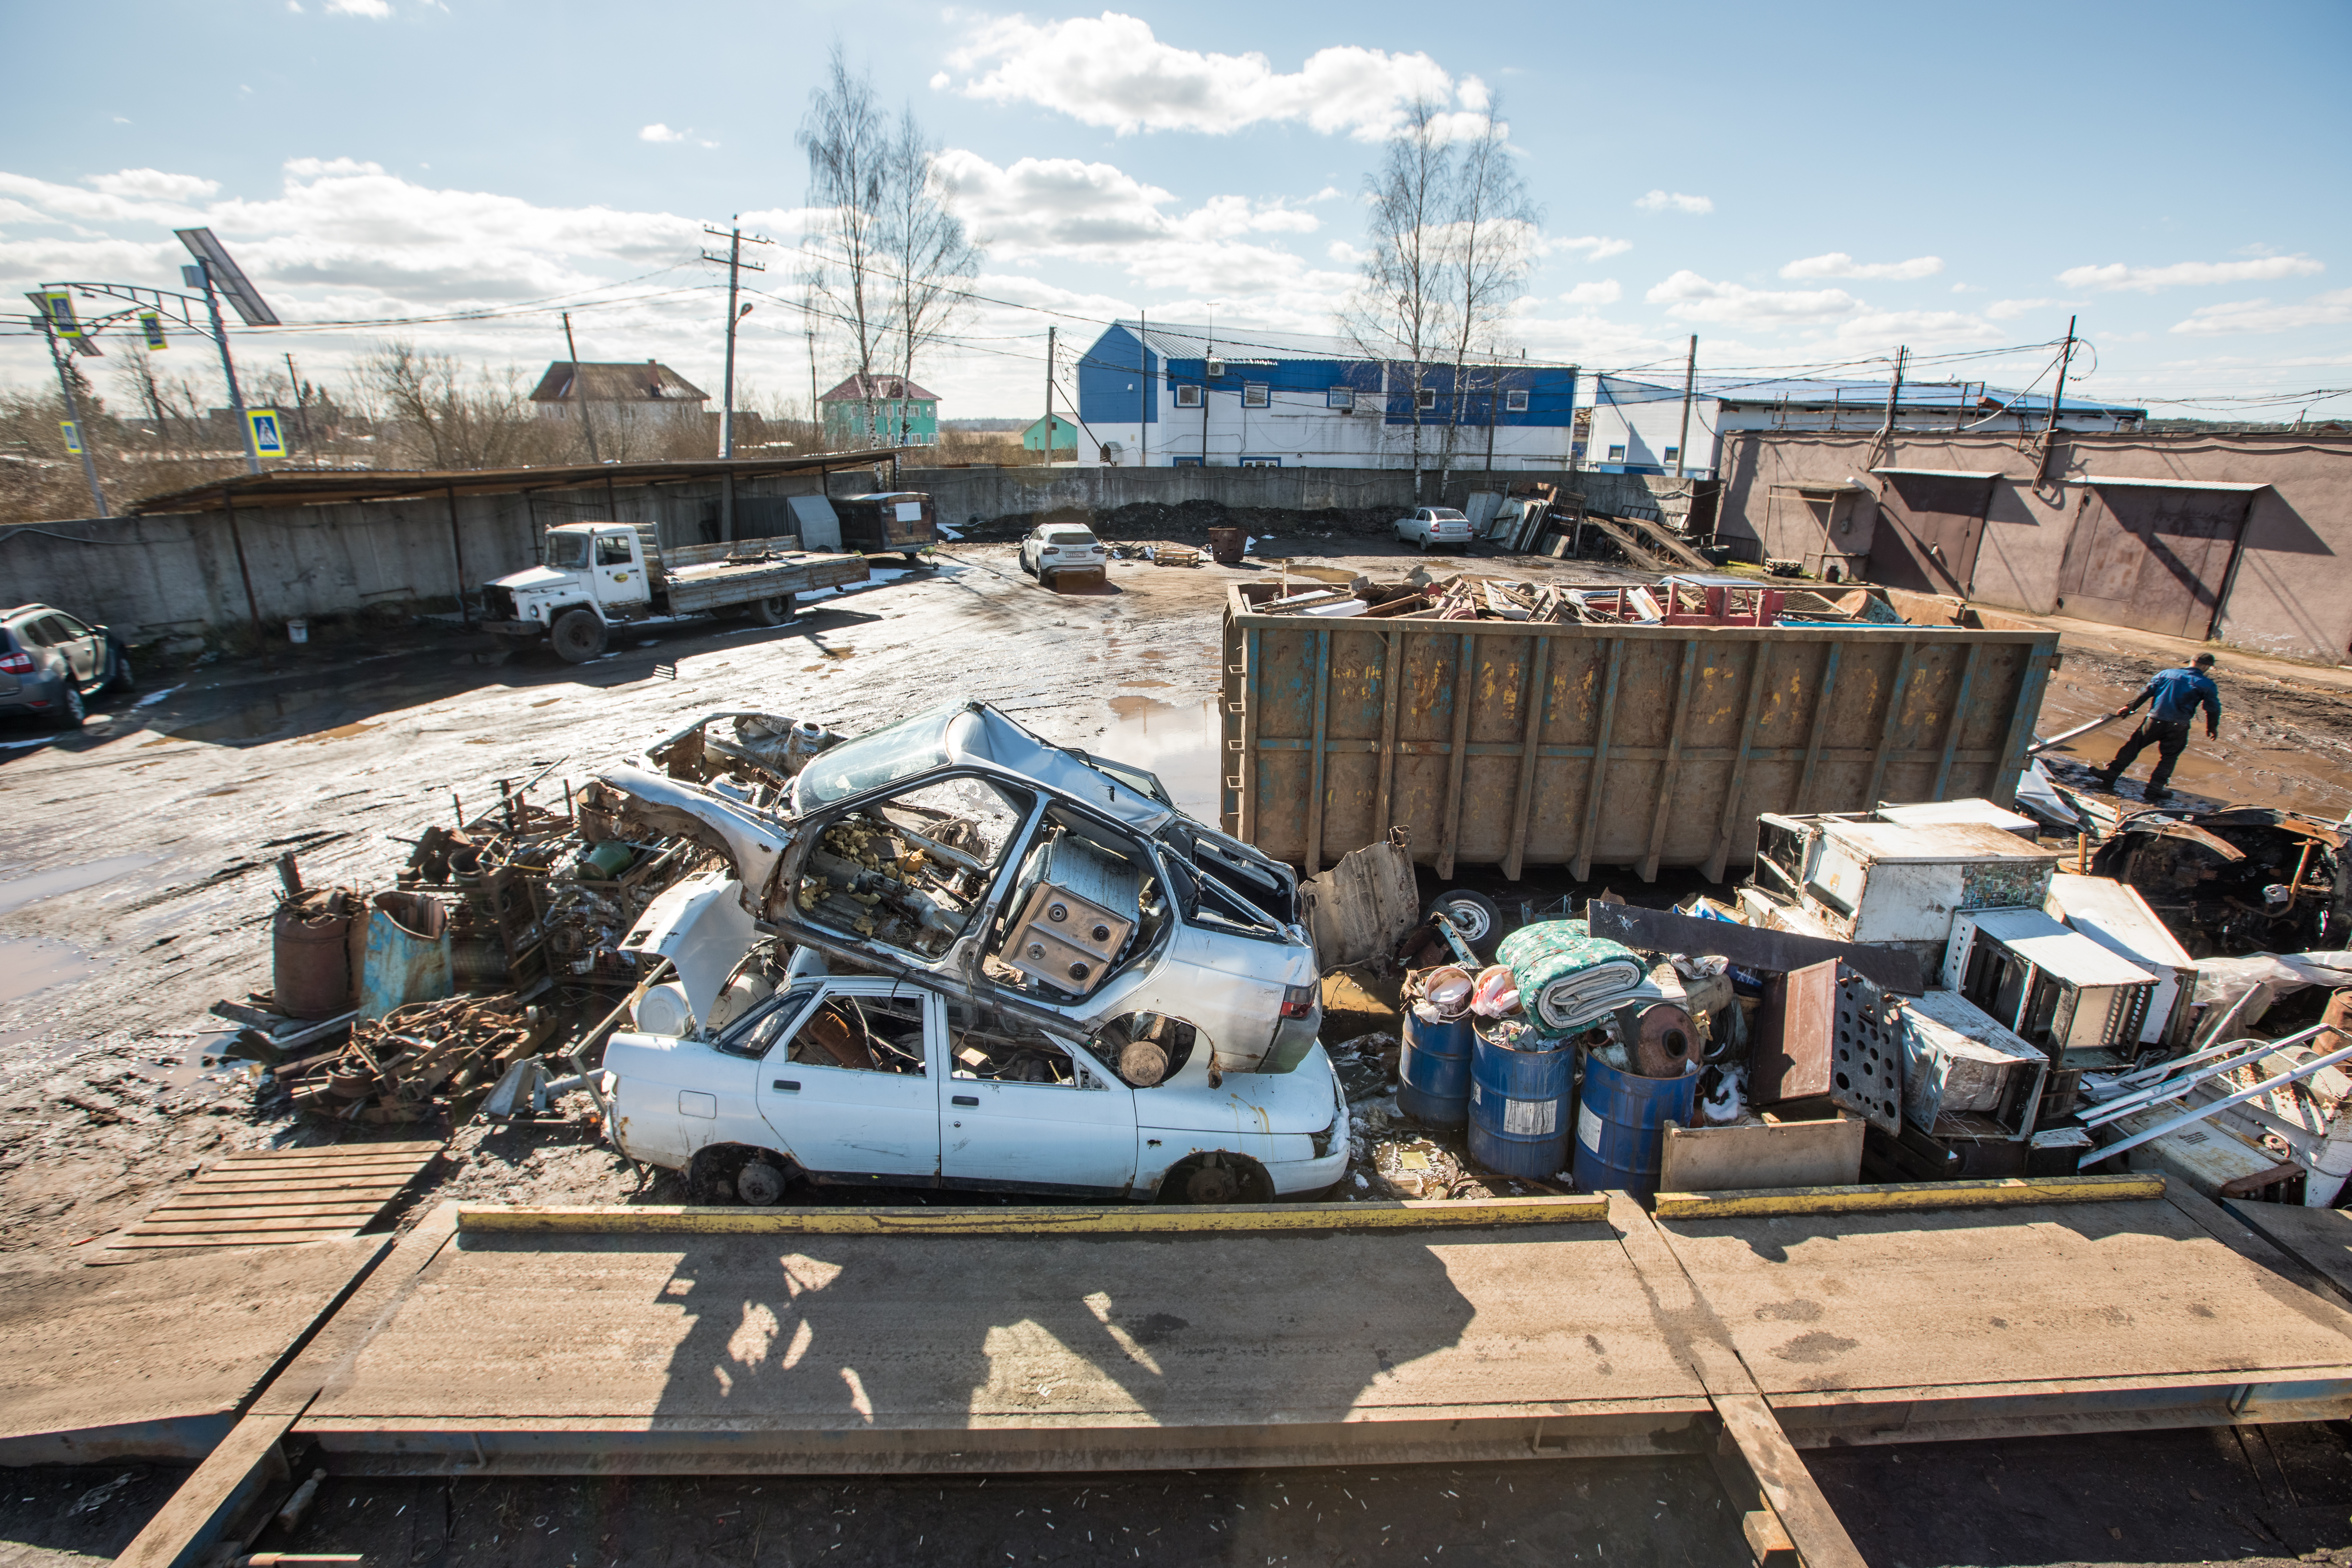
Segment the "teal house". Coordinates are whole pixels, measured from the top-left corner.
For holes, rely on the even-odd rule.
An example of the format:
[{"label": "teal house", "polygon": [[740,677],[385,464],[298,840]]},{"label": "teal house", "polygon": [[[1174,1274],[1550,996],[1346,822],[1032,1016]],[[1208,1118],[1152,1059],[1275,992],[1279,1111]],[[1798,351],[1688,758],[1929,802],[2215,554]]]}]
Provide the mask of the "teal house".
[{"label": "teal house", "polygon": [[[1075,425],[1055,415],[1052,418],[1052,447],[1055,453],[1068,452],[1075,458],[1077,442],[1077,429]],[[1024,450],[1039,451],[1045,448],[1047,428],[1047,418],[1043,416],[1025,428],[1021,443]]]},{"label": "teal house", "polygon": [[908,379],[886,375],[862,376],[854,374],[819,398],[826,447],[839,450],[877,446],[927,447],[938,444],[938,396]]}]

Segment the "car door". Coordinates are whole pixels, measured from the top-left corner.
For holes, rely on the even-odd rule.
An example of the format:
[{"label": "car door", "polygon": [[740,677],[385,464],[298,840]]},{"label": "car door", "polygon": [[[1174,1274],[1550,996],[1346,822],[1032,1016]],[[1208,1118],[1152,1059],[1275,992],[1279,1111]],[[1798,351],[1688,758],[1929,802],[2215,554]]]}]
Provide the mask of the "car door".
[{"label": "car door", "polygon": [[66,659],[77,683],[87,686],[97,678],[97,660],[93,651],[95,639],[88,627],[61,612],[53,612],[42,618],[44,637]]},{"label": "car door", "polygon": [[1137,1156],[1135,1092],[1075,1046],[1048,1037],[1027,1023],[961,998],[941,998],[948,1069],[940,1079],[941,1175],[951,1185],[1086,1195],[1126,1195],[1133,1184]]},{"label": "car door", "polygon": [[650,596],[644,572],[636,558],[635,533],[614,531],[597,533],[593,542],[594,579],[599,601],[610,605],[628,605],[644,601]]},{"label": "car door", "polygon": [[761,1111],[789,1153],[808,1172],[824,1175],[877,1177],[929,1183],[938,1177],[940,1160],[938,1001],[921,987],[871,977],[820,981],[761,1065],[758,1097]]}]

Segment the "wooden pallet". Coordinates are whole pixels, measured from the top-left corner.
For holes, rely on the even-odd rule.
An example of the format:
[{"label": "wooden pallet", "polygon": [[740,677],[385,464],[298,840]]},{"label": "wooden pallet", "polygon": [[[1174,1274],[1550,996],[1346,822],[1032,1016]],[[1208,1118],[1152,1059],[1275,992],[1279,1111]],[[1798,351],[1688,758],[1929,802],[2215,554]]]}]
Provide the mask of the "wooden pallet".
[{"label": "wooden pallet", "polygon": [[114,1236],[96,1262],[128,1262],[142,1254],[182,1249],[281,1245],[352,1237],[378,1216],[437,1156],[443,1145],[437,1141],[360,1143],[238,1153],[210,1168],[135,1225]]}]

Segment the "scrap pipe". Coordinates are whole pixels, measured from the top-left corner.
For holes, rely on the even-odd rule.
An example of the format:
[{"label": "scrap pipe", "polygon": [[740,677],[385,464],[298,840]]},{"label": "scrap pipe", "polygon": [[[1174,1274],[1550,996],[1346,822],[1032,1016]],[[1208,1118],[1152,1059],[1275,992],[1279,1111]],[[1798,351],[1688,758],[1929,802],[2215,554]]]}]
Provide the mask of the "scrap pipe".
[{"label": "scrap pipe", "polygon": [[221,492],[230,529],[233,545],[248,604],[248,608],[257,640],[266,637],[262,619],[259,615],[232,493],[225,485]]},{"label": "scrap pipe", "polygon": [[[2299,1080],[2352,1057],[2352,1046],[2311,1059],[2230,1096],[2187,1111],[2180,1116],[2112,1144],[2092,1150],[2078,1162],[2078,1170],[2124,1152],[2145,1142],[2208,1118],[2221,1110],[2252,1100],[2285,1084]],[[2326,1026],[2315,1026],[2269,1044],[2280,1049],[2318,1033]]]}]

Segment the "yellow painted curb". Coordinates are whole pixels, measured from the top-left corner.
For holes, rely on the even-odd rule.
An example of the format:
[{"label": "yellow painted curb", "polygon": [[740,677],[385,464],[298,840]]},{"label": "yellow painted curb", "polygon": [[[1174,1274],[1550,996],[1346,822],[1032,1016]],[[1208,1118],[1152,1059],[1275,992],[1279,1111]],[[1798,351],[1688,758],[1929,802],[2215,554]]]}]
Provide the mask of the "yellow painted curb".
[{"label": "yellow painted curb", "polygon": [[1608,1200],[1597,1194],[1563,1197],[1242,1205],[1085,1205],[980,1208],[919,1207],[754,1208],[642,1205],[515,1206],[460,1205],[457,1215],[460,1233],[565,1235],[1102,1235],[1296,1232],[1426,1229],[1603,1222]]},{"label": "yellow painted curb", "polygon": [[2165,1179],[2159,1173],[2129,1174],[1965,1181],[1882,1185],[1826,1186],[1691,1193],[1658,1193],[1654,1217],[1665,1220],[1906,1211],[2158,1198],[2165,1193]]}]

